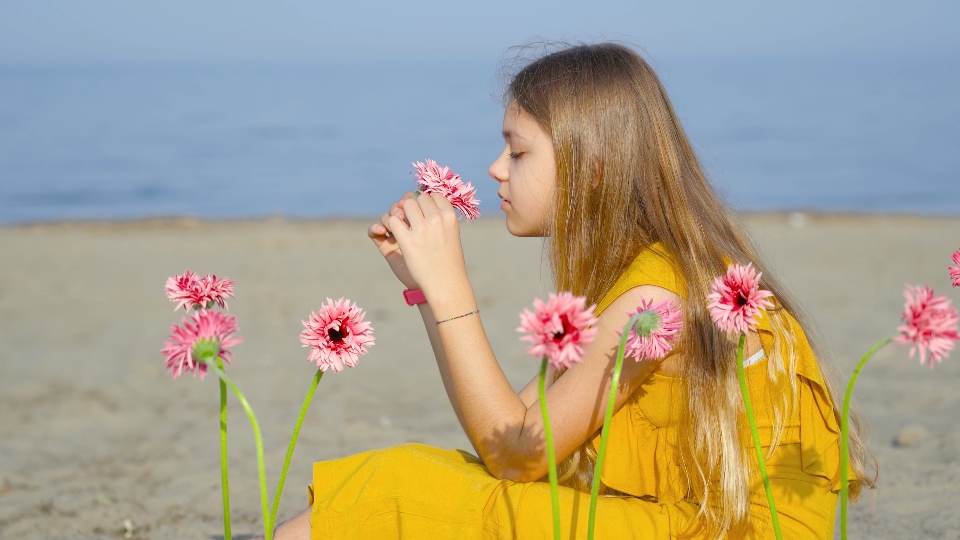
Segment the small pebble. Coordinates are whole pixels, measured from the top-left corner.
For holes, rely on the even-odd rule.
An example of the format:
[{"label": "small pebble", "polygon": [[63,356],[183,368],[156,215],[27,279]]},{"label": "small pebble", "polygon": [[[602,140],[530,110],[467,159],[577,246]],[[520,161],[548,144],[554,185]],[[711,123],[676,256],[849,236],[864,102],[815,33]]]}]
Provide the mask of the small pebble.
[{"label": "small pebble", "polygon": [[923,426],[917,425],[911,425],[902,429],[898,434],[894,440],[894,444],[899,447],[913,447],[922,443],[927,436],[927,430]]}]

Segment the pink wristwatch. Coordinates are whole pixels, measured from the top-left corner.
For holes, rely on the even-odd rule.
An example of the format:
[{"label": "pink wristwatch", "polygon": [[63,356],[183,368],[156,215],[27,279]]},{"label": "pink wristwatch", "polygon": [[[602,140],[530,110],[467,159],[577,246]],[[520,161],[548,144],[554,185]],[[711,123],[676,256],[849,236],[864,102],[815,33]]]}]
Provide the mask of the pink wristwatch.
[{"label": "pink wristwatch", "polygon": [[425,303],[427,300],[421,289],[405,289],[403,292],[404,299],[409,306],[413,306],[417,304]]}]

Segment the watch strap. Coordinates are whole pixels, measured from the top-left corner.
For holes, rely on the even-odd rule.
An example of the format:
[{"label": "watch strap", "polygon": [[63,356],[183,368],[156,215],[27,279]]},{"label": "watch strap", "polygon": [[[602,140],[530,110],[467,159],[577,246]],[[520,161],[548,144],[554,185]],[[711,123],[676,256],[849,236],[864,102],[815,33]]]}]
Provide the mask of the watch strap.
[{"label": "watch strap", "polygon": [[422,303],[426,303],[426,298],[421,289],[406,289],[402,292],[407,305],[412,306]]}]

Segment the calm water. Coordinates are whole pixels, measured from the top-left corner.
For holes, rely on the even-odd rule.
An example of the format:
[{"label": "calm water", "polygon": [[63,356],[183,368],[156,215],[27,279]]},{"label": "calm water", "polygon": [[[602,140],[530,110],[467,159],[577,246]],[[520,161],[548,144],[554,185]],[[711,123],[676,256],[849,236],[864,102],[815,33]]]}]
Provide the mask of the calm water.
[{"label": "calm water", "polygon": [[[375,215],[412,184],[410,161],[431,157],[478,184],[484,211],[497,213],[496,185],[486,176],[486,167],[500,150],[500,111],[493,65],[468,64],[453,66],[296,66],[272,67],[0,68],[0,223],[68,218],[123,218],[164,215],[192,215],[204,217],[283,215],[308,217]],[[826,62],[792,60],[788,61],[658,62],[656,66],[711,177],[735,208],[753,210],[806,208],[819,210],[898,211],[960,215],[960,61]]]}]

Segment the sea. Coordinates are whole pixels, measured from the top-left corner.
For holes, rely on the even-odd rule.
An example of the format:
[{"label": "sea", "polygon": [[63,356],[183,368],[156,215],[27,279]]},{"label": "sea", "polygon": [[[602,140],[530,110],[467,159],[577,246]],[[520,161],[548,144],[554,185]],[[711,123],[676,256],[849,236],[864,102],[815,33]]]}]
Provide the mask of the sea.
[{"label": "sea", "polygon": [[[379,215],[395,199],[414,186],[411,162],[434,158],[476,185],[484,214],[499,214],[495,183],[486,168],[502,149],[502,77],[497,62],[470,61],[425,62],[253,65],[0,66],[0,223],[189,216],[206,219],[268,217],[319,218]],[[713,184],[734,209],[745,211],[886,212],[960,216],[960,59],[872,58],[686,59],[652,61]]]}]

